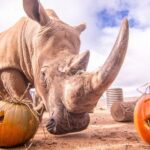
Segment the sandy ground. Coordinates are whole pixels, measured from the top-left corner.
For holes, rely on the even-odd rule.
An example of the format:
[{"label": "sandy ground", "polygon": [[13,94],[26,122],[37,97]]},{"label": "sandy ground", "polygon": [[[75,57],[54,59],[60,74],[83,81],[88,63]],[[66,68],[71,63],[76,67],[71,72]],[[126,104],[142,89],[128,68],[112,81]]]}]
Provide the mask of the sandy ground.
[{"label": "sandy ground", "polygon": [[107,110],[98,106],[97,107],[93,114],[89,115],[91,116],[91,121],[89,127],[85,130],[81,132],[77,133],[58,136],[55,136],[48,133],[45,128],[46,120],[48,119],[48,115],[45,113],[44,115],[42,124],[40,126],[38,131],[33,140],[32,145],[33,146],[27,148],[24,146],[16,148],[12,148],[10,149],[17,150],[27,150],[25,149],[34,150],[148,150],[150,149],[150,145],[147,144],[140,139],[135,131],[133,123],[119,123],[114,121],[111,116],[109,110]]}]

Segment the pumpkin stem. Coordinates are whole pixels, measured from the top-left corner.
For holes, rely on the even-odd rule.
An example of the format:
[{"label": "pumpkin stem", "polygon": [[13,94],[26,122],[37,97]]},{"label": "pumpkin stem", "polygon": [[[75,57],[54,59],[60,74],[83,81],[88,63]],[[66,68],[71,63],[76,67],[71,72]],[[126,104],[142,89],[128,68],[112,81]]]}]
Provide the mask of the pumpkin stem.
[{"label": "pumpkin stem", "polygon": [[146,118],[146,122],[148,126],[149,128],[150,126],[150,118],[148,118],[147,120]]},{"label": "pumpkin stem", "polygon": [[150,82],[149,82],[147,83],[146,83],[138,88],[137,89],[138,92],[142,94],[149,94],[150,92]]},{"label": "pumpkin stem", "polygon": [[4,111],[1,111],[0,114],[0,123],[2,123],[4,119]]}]

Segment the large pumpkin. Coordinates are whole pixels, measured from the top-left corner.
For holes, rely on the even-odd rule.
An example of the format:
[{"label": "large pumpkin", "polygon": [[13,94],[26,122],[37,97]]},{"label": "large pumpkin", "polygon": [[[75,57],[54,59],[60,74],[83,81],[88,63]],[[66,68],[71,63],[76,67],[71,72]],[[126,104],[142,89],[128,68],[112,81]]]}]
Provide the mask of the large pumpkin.
[{"label": "large pumpkin", "polygon": [[36,117],[36,113],[27,106],[28,105],[22,104],[17,104],[4,101],[0,101],[0,147],[9,147],[19,145],[24,143],[34,136],[39,124],[38,118]]},{"label": "large pumpkin", "polygon": [[137,131],[141,138],[145,141],[149,143],[150,143],[150,94],[144,94],[139,100],[136,105],[135,107],[134,114],[134,124]]}]

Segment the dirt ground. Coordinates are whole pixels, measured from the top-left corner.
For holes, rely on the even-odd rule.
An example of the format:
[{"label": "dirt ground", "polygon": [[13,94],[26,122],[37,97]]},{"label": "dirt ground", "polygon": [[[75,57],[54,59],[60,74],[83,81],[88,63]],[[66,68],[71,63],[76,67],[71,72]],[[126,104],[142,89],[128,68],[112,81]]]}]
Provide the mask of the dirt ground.
[{"label": "dirt ground", "polygon": [[77,133],[70,134],[58,136],[55,136],[48,133],[45,128],[46,121],[48,118],[48,114],[45,113],[44,116],[42,124],[40,126],[38,131],[33,140],[31,147],[30,148],[28,143],[26,146],[24,146],[16,148],[10,148],[13,150],[28,150],[26,149],[33,150],[150,150],[150,145],[147,144],[140,139],[135,131],[133,123],[119,123],[114,121],[111,116],[109,110],[107,110],[98,106],[97,107],[93,114],[89,115],[91,116],[91,121],[89,127],[85,130],[81,132]]}]

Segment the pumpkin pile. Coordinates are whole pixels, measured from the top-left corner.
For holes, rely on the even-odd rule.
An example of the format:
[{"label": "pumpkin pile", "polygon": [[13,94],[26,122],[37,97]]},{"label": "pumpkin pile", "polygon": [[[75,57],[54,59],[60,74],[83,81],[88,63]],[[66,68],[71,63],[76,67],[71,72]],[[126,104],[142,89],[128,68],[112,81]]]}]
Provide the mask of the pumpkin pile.
[{"label": "pumpkin pile", "polygon": [[141,138],[145,141],[149,143],[150,143],[150,94],[144,94],[138,101],[135,107],[134,114],[134,124],[137,131]]},{"label": "pumpkin pile", "polygon": [[0,103],[0,147],[10,147],[22,144],[28,141],[33,137],[37,130],[39,123],[39,119],[37,116],[36,112],[27,105],[22,103],[13,103],[1,100]]}]

